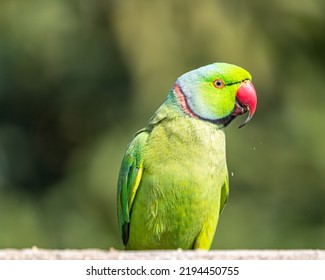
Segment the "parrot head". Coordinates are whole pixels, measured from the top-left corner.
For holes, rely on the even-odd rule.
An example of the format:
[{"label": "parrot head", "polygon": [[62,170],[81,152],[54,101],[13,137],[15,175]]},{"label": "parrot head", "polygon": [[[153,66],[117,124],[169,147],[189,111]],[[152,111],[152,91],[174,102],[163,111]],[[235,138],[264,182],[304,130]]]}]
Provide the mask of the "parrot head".
[{"label": "parrot head", "polygon": [[227,126],[236,116],[244,114],[248,111],[248,117],[238,128],[242,127],[249,122],[255,113],[257,102],[257,98],[255,89],[251,81],[251,75],[244,69],[235,65],[223,63],[214,63],[186,73],[179,77],[176,82],[173,89],[178,101],[178,103],[183,112],[190,116],[217,124],[223,127]]}]

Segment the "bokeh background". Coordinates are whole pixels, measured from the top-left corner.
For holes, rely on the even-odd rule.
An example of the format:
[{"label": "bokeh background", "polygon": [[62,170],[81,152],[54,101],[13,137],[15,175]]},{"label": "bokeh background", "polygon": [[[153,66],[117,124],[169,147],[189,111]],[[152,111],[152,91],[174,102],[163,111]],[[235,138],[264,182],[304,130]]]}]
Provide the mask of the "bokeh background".
[{"label": "bokeh background", "polygon": [[213,248],[229,249],[300,248],[325,248],[325,134],[324,129],[325,105],[325,2],[321,0],[216,1],[156,0],[91,1],[75,0],[1,0],[0,5],[0,247],[18,248],[35,246],[47,248],[122,248],[116,218],[116,182],[121,160],[126,146],[135,131],[143,127],[152,114],[164,100],[177,77],[186,71],[217,61],[233,63],[242,66],[251,72],[258,95],[258,108],[254,119],[243,129],[236,129],[245,117],[238,118],[226,130],[231,193],[219,224]]}]

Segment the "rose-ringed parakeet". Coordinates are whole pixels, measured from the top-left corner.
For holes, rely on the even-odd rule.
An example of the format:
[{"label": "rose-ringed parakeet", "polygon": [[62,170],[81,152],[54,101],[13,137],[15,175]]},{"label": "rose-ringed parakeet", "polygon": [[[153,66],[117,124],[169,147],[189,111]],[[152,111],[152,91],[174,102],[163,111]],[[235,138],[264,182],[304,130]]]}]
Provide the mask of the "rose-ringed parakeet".
[{"label": "rose-ringed parakeet", "polygon": [[219,216],[227,200],[229,190],[225,148],[225,137],[223,129],[237,116],[243,114],[248,111],[248,117],[241,127],[251,119],[255,112],[257,101],[255,89],[251,81],[251,76],[246,70],[234,65],[223,63],[214,63],[186,73],[179,77],[164,102],[149,121],[148,125],[136,133],[125,154],[119,174],[117,203],[119,224],[125,248],[131,250],[162,249],[209,249],[213,240]]}]

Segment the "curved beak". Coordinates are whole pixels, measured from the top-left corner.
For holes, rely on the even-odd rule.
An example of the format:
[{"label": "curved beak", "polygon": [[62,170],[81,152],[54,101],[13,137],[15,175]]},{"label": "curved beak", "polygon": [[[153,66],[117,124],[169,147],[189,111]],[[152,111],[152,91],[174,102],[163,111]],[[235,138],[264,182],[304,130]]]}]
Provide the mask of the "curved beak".
[{"label": "curved beak", "polygon": [[236,99],[235,107],[233,112],[231,115],[235,117],[236,116],[241,115],[247,112],[249,113],[247,119],[237,128],[240,128],[247,124],[252,118],[256,110],[257,102],[257,100],[256,91],[251,81],[250,80],[246,80],[241,83],[241,84],[237,92]]}]

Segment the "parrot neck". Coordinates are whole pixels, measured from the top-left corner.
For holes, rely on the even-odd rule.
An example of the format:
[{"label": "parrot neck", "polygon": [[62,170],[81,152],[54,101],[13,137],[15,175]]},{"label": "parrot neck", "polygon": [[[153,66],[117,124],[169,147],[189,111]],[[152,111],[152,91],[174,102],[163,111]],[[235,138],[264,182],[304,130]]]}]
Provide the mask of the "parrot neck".
[{"label": "parrot neck", "polygon": [[[165,101],[158,109],[150,120],[148,125],[154,125],[164,120],[179,118],[194,118],[199,120],[203,122],[208,122],[201,118],[191,111],[187,104],[186,97],[182,94],[181,90],[177,88],[176,84],[170,91]],[[214,123],[209,121],[211,123],[218,129],[221,129],[225,126],[221,123]]]},{"label": "parrot neck", "polygon": [[195,118],[199,119],[200,117],[193,112],[189,106],[186,98],[182,90],[180,85],[176,84],[175,85],[173,89],[174,96],[175,96],[178,102],[179,107],[181,108],[183,112],[184,112],[188,115],[194,118]]}]

